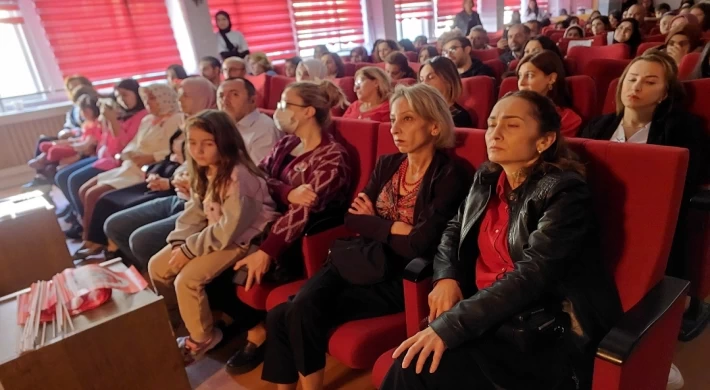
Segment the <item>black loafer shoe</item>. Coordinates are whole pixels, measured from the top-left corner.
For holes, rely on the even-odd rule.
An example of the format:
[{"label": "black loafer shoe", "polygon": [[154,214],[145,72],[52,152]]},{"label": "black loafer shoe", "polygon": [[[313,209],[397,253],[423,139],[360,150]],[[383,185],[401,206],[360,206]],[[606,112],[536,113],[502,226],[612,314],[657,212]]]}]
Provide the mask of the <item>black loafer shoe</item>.
[{"label": "black loafer shoe", "polygon": [[260,346],[256,346],[253,342],[246,341],[246,343],[232,355],[226,364],[225,369],[230,375],[237,375],[246,373],[251,371],[264,361],[265,342]]}]

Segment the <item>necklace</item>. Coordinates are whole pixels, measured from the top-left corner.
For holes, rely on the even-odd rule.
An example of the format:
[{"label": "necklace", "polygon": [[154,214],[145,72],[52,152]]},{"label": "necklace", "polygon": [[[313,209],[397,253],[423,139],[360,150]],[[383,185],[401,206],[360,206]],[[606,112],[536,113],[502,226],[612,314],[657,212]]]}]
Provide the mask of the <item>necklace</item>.
[{"label": "necklace", "polygon": [[423,174],[418,180],[413,183],[407,182],[406,177],[408,166],[408,159],[405,159],[398,169],[399,182],[404,193],[404,197],[418,190],[420,186],[424,176]]}]

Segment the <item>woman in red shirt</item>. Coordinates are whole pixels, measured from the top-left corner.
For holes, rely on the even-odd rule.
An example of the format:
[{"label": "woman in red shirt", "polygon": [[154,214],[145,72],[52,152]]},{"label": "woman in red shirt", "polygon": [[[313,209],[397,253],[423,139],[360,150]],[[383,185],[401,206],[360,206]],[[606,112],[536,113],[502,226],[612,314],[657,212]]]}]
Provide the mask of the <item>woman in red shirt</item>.
[{"label": "woman in red shirt", "polygon": [[517,70],[519,90],[526,90],[533,91],[548,97],[554,102],[561,119],[561,134],[567,137],[576,137],[582,123],[581,117],[571,109],[571,100],[565,78],[566,76],[563,63],[559,56],[551,51],[544,50],[533,55],[524,57],[518,65]]},{"label": "woman in red shirt", "polygon": [[379,122],[389,122],[390,110],[389,99],[393,91],[391,80],[385,71],[378,67],[364,67],[356,72],[354,90],[357,95],[358,99],[349,106],[343,116],[344,118],[363,119],[367,119]]}]

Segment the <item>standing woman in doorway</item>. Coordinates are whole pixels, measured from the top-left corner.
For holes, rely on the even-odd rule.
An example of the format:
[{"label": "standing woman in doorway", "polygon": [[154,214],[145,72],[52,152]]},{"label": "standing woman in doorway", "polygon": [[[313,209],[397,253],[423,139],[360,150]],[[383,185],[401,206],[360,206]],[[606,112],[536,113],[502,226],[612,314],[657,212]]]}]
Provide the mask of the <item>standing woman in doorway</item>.
[{"label": "standing woman in doorway", "polygon": [[237,56],[235,57],[245,58],[249,53],[247,42],[242,33],[238,31],[232,31],[232,26],[230,17],[228,13],[220,9],[215,15],[215,21],[218,28],[217,45],[218,50],[223,60],[229,57]]}]

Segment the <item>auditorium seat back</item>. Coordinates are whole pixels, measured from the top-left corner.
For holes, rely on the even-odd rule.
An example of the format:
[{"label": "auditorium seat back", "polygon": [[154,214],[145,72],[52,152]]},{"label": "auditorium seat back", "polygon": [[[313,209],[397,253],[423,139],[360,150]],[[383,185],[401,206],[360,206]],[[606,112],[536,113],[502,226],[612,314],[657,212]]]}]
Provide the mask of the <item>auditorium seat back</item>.
[{"label": "auditorium seat back", "polygon": [[410,61],[409,64],[409,65],[413,70],[417,75],[421,66],[421,64],[417,62]]},{"label": "auditorium seat back", "polygon": [[270,88],[271,80],[276,77],[283,77],[281,76],[270,76],[265,73],[261,73],[263,74],[257,76],[251,75],[247,75],[246,77],[254,86],[257,92],[256,97],[256,104],[258,108],[272,108],[267,106],[268,98],[270,95]]},{"label": "auditorium seat back", "polygon": [[278,64],[273,64],[273,70],[279,75],[285,76],[285,63],[280,63]]},{"label": "auditorium seat back", "polygon": [[415,84],[418,82],[414,79],[410,78],[405,78],[403,79],[392,81],[392,85],[394,86],[399,85],[410,86]]},{"label": "auditorium seat back", "polygon": [[288,85],[296,81],[294,78],[290,78],[283,76],[274,76],[271,77],[267,103],[266,108],[271,110],[275,110],[278,102],[281,100],[281,95]]},{"label": "auditorium seat back", "polygon": [[575,62],[575,74],[584,74],[589,64],[592,60],[601,58],[606,59],[611,59],[622,60],[630,58],[630,51],[628,46],[624,44],[611,44],[613,45],[603,46],[581,47],[578,46],[570,48],[567,54],[567,58]]},{"label": "auditorium seat back", "polygon": [[642,55],[647,51],[658,47],[662,45],[662,42],[652,41],[648,41],[650,42],[643,42],[638,46],[636,54],[637,57]]},{"label": "auditorium seat back", "polygon": [[352,103],[357,100],[357,96],[354,90],[354,77],[350,76],[351,77],[346,77],[334,79],[333,82],[340,87],[343,92],[347,98],[348,102]]},{"label": "auditorium seat back", "polygon": [[471,50],[471,55],[479,60],[484,62],[489,60],[498,59],[500,56],[498,49],[494,48],[492,49],[475,50]]},{"label": "auditorium seat back", "polygon": [[367,120],[350,119],[342,118],[334,118],[333,122],[336,139],[343,143],[351,157],[353,169],[357,170],[351,175],[356,179],[353,189],[353,195],[360,191],[365,187],[374,168],[376,160],[376,152],[379,127],[380,123]]},{"label": "auditorium seat back", "polygon": [[345,62],[344,65],[345,72],[345,76],[354,76],[358,68],[358,64],[349,62]]},{"label": "auditorium seat back", "polygon": [[499,80],[503,77],[502,76],[506,71],[507,70],[505,64],[499,59],[491,59],[493,60],[488,60],[483,62],[483,63],[491,68],[495,76],[495,80]]},{"label": "auditorium seat back", "polygon": [[408,61],[413,62],[418,62],[418,53],[413,51],[405,51],[404,53],[408,60]]},{"label": "auditorium seat back", "polygon": [[[624,311],[629,310],[654,286],[661,281],[664,275],[674,233],[681,199],[689,152],[685,149],[651,145],[627,144],[579,139],[568,139],[569,145],[585,163],[587,180],[593,195],[595,214],[601,228],[601,258],[612,274],[618,289]],[[639,240],[645,244],[638,245]]]},{"label": "auditorium seat back", "polygon": [[595,82],[597,94],[596,111],[597,113],[604,112],[605,106],[606,92],[609,88],[613,80],[619,78],[630,62],[630,60],[596,59],[592,59],[589,63],[584,73],[592,78]]},{"label": "auditorium seat back", "polygon": [[462,79],[463,91],[462,96],[458,99],[458,103],[468,111],[472,118],[474,125],[480,128],[485,128],[488,116],[495,102],[495,83],[493,78],[486,76],[476,76]]},{"label": "auditorium seat back", "polygon": [[678,75],[679,79],[684,80],[688,78],[691,74],[700,60],[701,60],[701,53],[697,52],[693,52],[685,55],[682,59],[680,64],[678,68]]},{"label": "auditorium seat back", "polygon": [[607,37],[606,35],[599,35],[595,36],[591,36],[582,38],[563,38],[557,43],[561,53],[564,55],[567,53],[570,42],[575,41],[588,41],[590,46],[602,46],[606,45],[606,41]]},{"label": "auditorium seat back", "polygon": [[705,79],[691,80],[682,82],[686,93],[686,99],[683,106],[690,112],[700,117],[704,122],[705,130],[710,138],[710,109],[708,109],[708,101],[710,101],[710,79],[706,78]]}]

